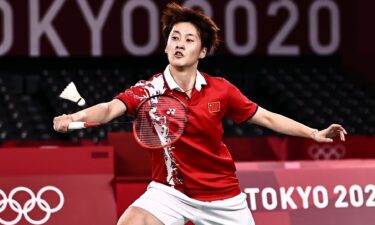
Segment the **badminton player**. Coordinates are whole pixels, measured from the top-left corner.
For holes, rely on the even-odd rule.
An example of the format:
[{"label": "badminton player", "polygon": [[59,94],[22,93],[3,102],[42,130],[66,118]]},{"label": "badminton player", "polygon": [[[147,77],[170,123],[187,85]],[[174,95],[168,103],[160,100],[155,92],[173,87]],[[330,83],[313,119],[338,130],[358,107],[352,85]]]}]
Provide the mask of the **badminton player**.
[{"label": "badminton player", "polygon": [[150,151],[152,162],[152,181],[149,185],[147,191],[128,208],[118,221],[118,225],[181,225],[191,220],[196,225],[211,224],[234,225],[250,225],[255,224],[246,201],[246,195],[239,189],[239,182],[235,174],[235,164],[226,146],[222,141],[223,130],[222,121],[224,117],[230,118],[237,123],[247,122],[259,125],[284,134],[313,139],[318,142],[332,142],[333,137],[338,136],[344,142],[346,131],[341,125],[334,124],[323,130],[314,129],[283,116],[266,110],[244,96],[234,85],[222,78],[213,77],[197,70],[199,61],[205,57],[209,51],[217,46],[219,42],[218,33],[219,29],[211,19],[200,12],[181,6],[175,3],[169,3],[162,15],[163,34],[166,40],[165,52],[168,58],[169,63],[163,72],[155,75],[147,81],[140,81],[132,87],[117,95],[112,101],[96,105],[73,114],[58,116],[53,121],[55,130],[59,132],[66,132],[70,122],[77,121],[96,122],[105,123],[125,113],[133,115],[142,98],[158,94],[172,95],[184,102],[188,109],[188,126],[181,138],[174,144],[163,149]]}]

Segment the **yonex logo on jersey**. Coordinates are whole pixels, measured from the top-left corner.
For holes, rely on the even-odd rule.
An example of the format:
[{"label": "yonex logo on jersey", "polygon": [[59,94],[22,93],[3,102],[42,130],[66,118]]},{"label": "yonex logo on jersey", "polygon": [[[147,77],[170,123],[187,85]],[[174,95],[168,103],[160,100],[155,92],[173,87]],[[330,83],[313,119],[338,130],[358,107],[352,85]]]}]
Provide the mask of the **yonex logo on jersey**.
[{"label": "yonex logo on jersey", "polygon": [[209,102],[208,105],[208,109],[210,113],[212,113],[219,112],[220,110],[220,102],[218,101],[216,102]]},{"label": "yonex logo on jersey", "polygon": [[[35,225],[39,225],[47,223],[50,218],[52,214],[58,211],[63,207],[64,203],[64,196],[61,190],[53,186],[46,186],[39,190],[36,194],[28,188],[24,187],[17,187],[10,191],[9,196],[7,196],[5,192],[0,189],[0,213],[4,212],[7,208],[17,214],[13,220],[7,220],[0,217],[0,225],[13,225],[17,224],[23,218],[31,224]],[[59,199],[59,203],[55,207],[51,207],[50,203],[45,199],[43,199],[43,194],[47,192],[51,192],[57,195]],[[45,216],[43,218],[36,220],[30,217],[34,209],[37,210],[41,210],[45,212]],[[23,193],[21,192],[28,194],[28,200],[23,204],[19,202],[14,198],[17,193]]]}]

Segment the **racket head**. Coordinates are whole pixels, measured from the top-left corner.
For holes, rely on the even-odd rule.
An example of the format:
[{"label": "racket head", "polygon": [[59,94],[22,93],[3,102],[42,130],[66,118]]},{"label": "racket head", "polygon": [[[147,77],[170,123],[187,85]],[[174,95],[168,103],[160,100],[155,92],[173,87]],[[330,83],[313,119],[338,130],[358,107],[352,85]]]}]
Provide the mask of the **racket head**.
[{"label": "racket head", "polygon": [[147,100],[142,101],[136,111],[133,123],[133,134],[138,144],[147,149],[160,149],[173,144],[178,141],[187,127],[188,119],[188,111],[184,103],[179,99],[175,97],[167,95],[156,95],[145,99]]}]

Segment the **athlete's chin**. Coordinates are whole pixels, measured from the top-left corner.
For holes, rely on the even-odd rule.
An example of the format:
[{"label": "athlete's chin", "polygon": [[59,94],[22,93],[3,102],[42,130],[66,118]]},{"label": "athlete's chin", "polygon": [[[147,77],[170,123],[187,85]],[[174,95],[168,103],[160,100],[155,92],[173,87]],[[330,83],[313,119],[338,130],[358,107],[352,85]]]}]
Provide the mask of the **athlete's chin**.
[{"label": "athlete's chin", "polygon": [[190,63],[179,60],[172,60],[169,62],[171,66],[178,68],[183,68],[190,67],[194,64],[192,63]]}]

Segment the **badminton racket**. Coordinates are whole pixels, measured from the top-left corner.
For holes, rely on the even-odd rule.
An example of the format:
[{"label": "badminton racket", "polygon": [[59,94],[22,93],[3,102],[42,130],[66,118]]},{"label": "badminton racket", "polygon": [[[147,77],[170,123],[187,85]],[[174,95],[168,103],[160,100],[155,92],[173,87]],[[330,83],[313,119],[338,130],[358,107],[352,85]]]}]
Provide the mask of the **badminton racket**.
[{"label": "badminton racket", "polygon": [[[143,147],[147,149],[160,149],[172,144],[179,140],[187,126],[188,118],[187,120],[188,111],[183,102],[175,97],[164,95],[157,95],[148,98],[141,102],[136,111],[133,122],[133,134],[137,142]],[[79,122],[71,122],[68,127],[69,130],[81,129],[91,127],[103,125],[99,123]]]}]

